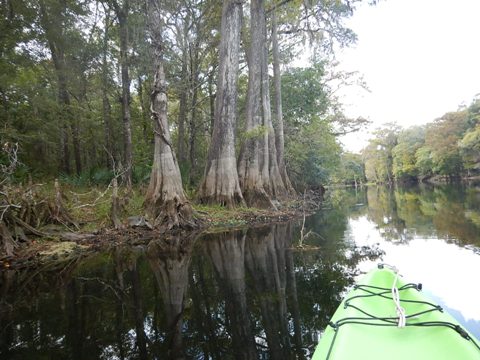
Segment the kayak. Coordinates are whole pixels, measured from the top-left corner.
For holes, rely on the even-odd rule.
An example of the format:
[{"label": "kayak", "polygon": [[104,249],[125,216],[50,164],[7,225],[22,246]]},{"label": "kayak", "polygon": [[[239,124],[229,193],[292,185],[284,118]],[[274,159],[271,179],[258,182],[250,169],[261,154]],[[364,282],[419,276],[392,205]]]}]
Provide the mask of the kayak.
[{"label": "kayak", "polygon": [[406,283],[394,268],[379,264],[379,268],[367,273],[359,283],[349,292],[336,311],[320,339],[313,356],[312,360],[376,359],[401,360],[425,360],[480,359],[480,343],[451,316],[421,293],[421,284]]}]

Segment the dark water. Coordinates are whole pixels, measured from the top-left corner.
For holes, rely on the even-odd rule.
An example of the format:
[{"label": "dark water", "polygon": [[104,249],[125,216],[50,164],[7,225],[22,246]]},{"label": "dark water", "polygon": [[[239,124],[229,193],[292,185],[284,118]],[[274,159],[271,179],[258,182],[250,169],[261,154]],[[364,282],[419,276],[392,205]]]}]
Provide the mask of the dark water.
[{"label": "dark water", "polygon": [[443,186],[391,190],[376,188],[360,191],[332,191],[323,211],[307,219],[303,251],[299,249],[301,221],[252,229],[164,241],[160,239],[143,246],[116,247],[107,252],[89,256],[80,261],[28,272],[0,272],[0,359],[306,359],[310,358],[319,336],[345,293],[361,272],[368,271],[380,260],[396,265],[409,280],[423,283],[425,291],[442,304],[473,333],[480,337],[479,275],[480,265],[480,187]]}]

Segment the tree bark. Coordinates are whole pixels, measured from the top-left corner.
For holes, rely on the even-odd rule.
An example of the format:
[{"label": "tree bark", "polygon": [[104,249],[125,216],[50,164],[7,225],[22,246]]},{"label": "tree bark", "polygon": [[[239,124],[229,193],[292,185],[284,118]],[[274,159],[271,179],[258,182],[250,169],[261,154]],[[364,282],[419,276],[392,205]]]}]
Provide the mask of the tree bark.
[{"label": "tree bark", "polygon": [[263,75],[265,59],[266,35],[265,7],[264,0],[252,0],[250,8],[251,12],[251,36],[250,47],[248,56],[249,76],[247,98],[247,109],[245,133],[246,138],[240,152],[238,169],[240,184],[245,200],[249,206],[262,207],[274,207],[269,195],[271,185],[269,176],[268,119],[265,123],[265,113],[268,109],[265,103],[269,97],[263,90],[265,78],[268,74]]},{"label": "tree bark", "polygon": [[191,186],[193,187],[197,172],[197,162],[196,158],[197,152],[196,148],[197,124],[197,111],[198,89],[198,79],[199,75],[198,62],[198,41],[193,45],[193,49],[190,50],[190,66],[191,74],[190,79],[191,101],[190,108],[191,110],[189,126],[190,130],[189,135],[189,148],[190,172],[190,176],[189,181]]},{"label": "tree bark", "polygon": [[267,151],[265,158],[268,157],[268,163],[269,185],[267,189],[272,198],[284,198],[287,192],[281,176],[277,160],[275,133],[273,128],[272,119],[270,95],[270,91],[268,67],[269,52],[267,38],[267,29],[266,22],[262,29],[264,42],[263,51],[264,51],[262,61],[262,101],[264,122],[267,132],[266,142],[267,141],[269,145],[263,148]]},{"label": "tree bark", "polygon": [[162,57],[162,46],[161,19],[155,4],[150,1],[148,14],[149,18],[148,22],[151,35],[154,53],[155,69],[152,94],[151,95],[151,116],[154,123],[155,140],[154,147],[154,158],[149,186],[146,194],[145,205],[146,210],[154,225],[170,229],[176,227],[192,226],[192,209],[190,204],[187,200],[183,191],[181,175],[171,142],[167,118],[167,100],[166,83]]},{"label": "tree bark", "polygon": [[147,129],[147,111],[145,107],[145,104],[143,91],[144,83],[142,79],[142,75],[140,74],[139,74],[137,79],[138,83],[138,87],[137,88],[140,105],[141,109],[142,123],[142,128],[143,138],[146,146],[147,145],[148,146],[151,142]]},{"label": "tree bark", "polygon": [[114,151],[113,146],[114,142],[112,125],[111,106],[108,95],[108,90],[109,86],[108,81],[108,62],[107,58],[108,52],[108,45],[110,21],[110,13],[107,7],[103,7],[106,13],[102,53],[102,110],[104,130],[105,148],[105,162],[108,168],[111,169],[113,165],[112,159],[113,161]]},{"label": "tree bark", "polygon": [[281,82],[280,61],[278,40],[277,25],[276,10],[274,9],[271,14],[272,18],[272,41],[273,75],[275,94],[275,131],[276,157],[279,170],[287,194],[292,195],[296,193],[292,185],[287,172],[284,156],[284,133],[283,112],[281,86]]},{"label": "tree bark", "polygon": [[52,57],[57,77],[58,99],[57,97],[60,110],[60,139],[61,169],[65,174],[70,174],[70,159],[68,126],[71,121],[70,97],[67,88],[67,66],[65,58],[65,46],[64,41],[65,23],[64,19],[66,10],[66,1],[62,1],[58,7],[56,7],[54,11],[50,11],[43,0],[40,0],[40,7],[41,24],[44,30],[47,41]]},{"label": "tree bark", "polygon": [[177,148],[179,161],[183,165],[186,161],[185,132],[185,126],[187,110],[187,92],[186,85],[188,73],[187,65],[187,50],[185,45],[183,50],[182,57],[181,81],[180,88],[179,110],[178,121],[178,131]]},{"label": "tree bark", "polygon": [[130,103],[130,83],[128,57],[128,26],[129,4],[129,0],[123,0],[121,7],[116,1],[113,2],[119,25],[120,51],[121,78],[122,80],[122,91],[121,104],[123,123],[124,156],[123,157],[125,169],[124,177],[125,185],[130,189],[132,185],[132,141],[131,126]]},{"label": "tree bark", "polygon": [[215,94],[213,89],[214,77],[214,72],[213,70],[209,73],[208,78],[208,92],[209,98],[210,120],[209,134],[212,138],[214,126],[215,120],[215,102],[216,94]]},{"label": "tree bark", "polygon": [[235,132],[236,115],[238,68],[240,33],[242,25],[242,2],[237,0],[227,0],[223,3],[220,46],[219,53],[219,72],[215,105],[215,116],[212,139],[209,149],[208,157],[204,175],[199,191],[199,200],[203,203],[216,203],[230,208],[244,203],[237,172],[235,153]]}]

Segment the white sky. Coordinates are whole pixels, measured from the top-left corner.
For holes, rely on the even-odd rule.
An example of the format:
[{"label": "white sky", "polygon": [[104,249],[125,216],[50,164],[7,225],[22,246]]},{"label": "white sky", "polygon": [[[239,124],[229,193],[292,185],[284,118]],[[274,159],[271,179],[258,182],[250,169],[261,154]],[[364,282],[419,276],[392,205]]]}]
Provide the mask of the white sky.
[{"label": "white sky", "polygon": [[[373,129],[381,124],[394,121],[404,127],[430,122],[449,111],[456,111],[461,104],[469,104],[476,94],[480,93],[480,0],[383,0],[375,6],[361,6],[347,24],[358,36],[358,42],[354,47],[341,51],[338,55],[342,69],[351,71],[356,70],[362,74],[372,93],[352,88],[343,90],[343,99],[347,116],[363,116],[374,122]],[[349,151],[358,151],[365,145],[369,134],[361,133],[347,136],[343,141]]]}]

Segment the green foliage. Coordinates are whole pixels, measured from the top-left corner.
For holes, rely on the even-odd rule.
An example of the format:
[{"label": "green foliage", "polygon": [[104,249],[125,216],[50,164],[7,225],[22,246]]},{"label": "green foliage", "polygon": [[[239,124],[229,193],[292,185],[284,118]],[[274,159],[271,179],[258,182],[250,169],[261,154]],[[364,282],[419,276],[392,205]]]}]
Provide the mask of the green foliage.
[{"label": "green foliage", "polygon": [[398,142],[399,127],[394,124],[387,124],[383,127],[376,130],[374,139],[370,140],[369,144],[363,151],[363,156],[365,163],[365,172],[368,180],[379,183],[392,182],[393,180],[393,156],[392,152]]},{"label": "green foliage", "polygon": [[433,164],[432,156],[432,152],[430,148],[427,146],[422,146],[417,150],[415,154],[416,162],[416,167],[418,170],[418,174],[422,176],[428,176],[432,174]]},{"label": "green foliage", "polygon": [[475,128],[465,133],[464,137],[460,140],[459,145],[461,154],[464,164],[464,168],[471,170],[480,170],[480,125],[477,125]]},{"label": "green foliage", "polygon": [[480,100],[475,99],[469,107],[453,112],[447,113],[438,119],[424,127],[415,126],[401,131],[386,128],[376,132],[376,136],[363,151],[366,176],[370,181],[379,182],[389,181],[393,177],[398,181],[410,180],[420,177],[428,177],[438,175],[446,177],[454,177],[464,175],[474,175],[480,171]]},{"label": "green foliage", "polygon": [[268,129],[267,127],[263,125],[259,125],[252,129],[243,133],[242,140],[244,141],[250,139],[258,138],[262,138],[264,135],[268,133]]},{"label": "green foliage", "polygon": [[418,126],[401,131],[398,137],[398,143],[392,150],[393,159],[392,170],[393,174],[397,180],[408,180],[414,178],[419,174],[419,170],[417,166],[417,161],[416,154],[418,149],[424,144],[425,134],[425,128]]},{"label": "green foliage", "polygon": [[[0,8],[0,137],[20,144],[19,160],[26,166],[17,170],[18,181],[25,181],[28,175],[50,178],[59,177],[65,183],[77,186],[107,185],[112,178],[112,165],[124,162],[125,140],[121,96],[119,16],[113,1],[91,2],[44,0],[40,1],[6,1]],[[288,66],[307,41],[314,49],[315,57],[325,59],[306,68],[291,68],[282,75],[283,104],[288,163],[300,184],[312,185],[328,181],[339,159],[339,147],[334,138],[332,121],[348,127],[349,120],[340,113],[328,82],[332,78],[330,58],[335,43],[345,46],[355,41],[355,34],[343,24],[343,19],[352,15],[354,2],[321,0],[308,3],[290,2],[277,9],[282,63]],[[179,160],[185,188],[193,192],[202,177],[212,130],[215,92],[218,74],[218,45],[220,37],[221,1],[195,1],[189,2],[164,2],[162,8],[169,20],[165,25],[164,58],[168,90],[168,118],[174,146],[184,145],[185,150]],[[133,153],[133,182],[142,184],[148,181],[153,154],[153,130],[149,115],[152,57],[145,21],[144,3],[131,1],[128,10],[128,60],[131,93],[130,106]],[[246,134],[241,133],[248,82],[243,70],[239,80],[237,142],[264,135],[269,130],[262,126]],[[336,74],[335,80],[344,83],[348,74]],[[246,22],[244,41],[248,42],[248,22]],[[183,124],[183,138],[179,139],[179,124]],[[62,88],[69,100],[60,101]],[[76,176],[70,173],[80,163]]]},{"label": "green foliage", "polygon": [[328,183],[333,172],[340,162],[340,158],[341,148],[336,139],[332,134],[330,125],[326,122],[319,119],[315,119],[311,123],[300,127],[297,132],[291,135],[286,143],[286,151],[285,156],[291,179],[299,188],[310,187],[315,187],[319,185]]},{"label": "green foliage", "polygon": [[471,171],[480,172],[480,99],[476,99],[468,108],[467,122],[469,128],[459,142],[460,151],[465,169]]},{"label": "green foliage", "polygon": [[468,112],[465,110],[457,112],[448,113],[427,127],[425,143],[431,150],[432,164],[432,173],[440,175],[459,175],[463,168],[458,143],[463,136],[468,127]]},{"label": "green foliage", "polygon": [[295,68],[291,69],[282,75],[282,95],[283,111],[285,122],[292,125],[307,124],[317,117],[323,117],[327,112],[330,106],[329,95],[329,90],[324,82],[323,78],[325,74],[324,63],[318,63],[308,68]]},{"label": "green foliage", "polygon": [[143,184],[148,183],[151,173],[151,165],[146,165],[139,164],[133,167],[132,179],[134,183],[139,184]]},{"label": "green foliage", "polygon": [[366,180],[364,163],[363,163],[361,155],[347,152],[341,154],[340,163],[336,168],[333,176],[333,180],[335,183],[350,184],[357,184],[362,183]]},{"label": "green foliage", "polygon": [[336,140],[336,130],[340,130],[340,133],[355,131],[366,122],[362,119],[349,119],[341,111],[341,107],[336,101],[327,79],[334,76],[337,81],[346,81],[350,74],[336,74],[326,73],[327,62],[318,62],[307,68],[292,68],[282,75],[282,98],[286,147],[286,161],[291,180],[300,188],[328,183],[332,179],[336,182],[347,182],[363,181],[364,177],[363,165],[357,160],[347,155],[341,162],[340,157],[341,150]]}]

